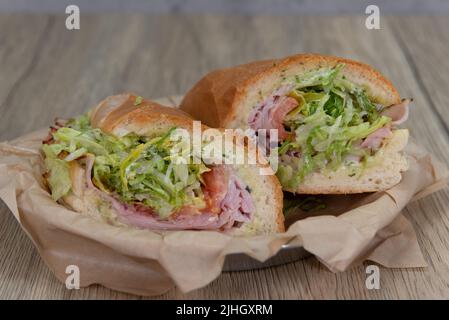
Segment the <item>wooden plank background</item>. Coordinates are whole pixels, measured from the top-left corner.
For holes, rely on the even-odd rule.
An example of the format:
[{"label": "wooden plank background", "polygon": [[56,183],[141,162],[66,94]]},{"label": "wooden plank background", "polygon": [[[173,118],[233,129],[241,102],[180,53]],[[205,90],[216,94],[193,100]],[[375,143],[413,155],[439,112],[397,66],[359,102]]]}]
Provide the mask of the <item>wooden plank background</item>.
[{"label": "wooden plank background", "polygon": [[[157,97],[184,93],[204,74],[212,69],[265,58],[279,57],[300,52],[317,52],[357,59],[373,65],[391,79],[404,97],[412,96],[415,100],[408,125],[413,139],[425,146],[441,160],[449,160],[449,60],[449,17],[387,17],[381,19],[381,30],[365,30],[363,17],[242,16],[198,15],[91,15],[82,17],[80,31],[67,31],[64,25],[65,17],[52,15],[0,14],[0,142],[48,125],[55,116],[68,117],[80,114],[106,96],[123,91],[132,91],[148,97]],[[421,269],[381,269],[381,290],[365,289],[365,264],[343,273],[333,274],[311,258],[282,266],[253,271],[225,273],[205,288],[186,294],[176,289],[156,298],[164,299],[175,298],[251,299],[266,298],[310,299],[387,298],[449,298],[449,188],[407,206],[405,213],[417,232],[418,239],[429,267]],[[79,290],[67,290],[49,271],[5,205],[0,203],[0,298],[8,299],[47,298],[83,298],[112,299],[139,298],[97,286]]]}]

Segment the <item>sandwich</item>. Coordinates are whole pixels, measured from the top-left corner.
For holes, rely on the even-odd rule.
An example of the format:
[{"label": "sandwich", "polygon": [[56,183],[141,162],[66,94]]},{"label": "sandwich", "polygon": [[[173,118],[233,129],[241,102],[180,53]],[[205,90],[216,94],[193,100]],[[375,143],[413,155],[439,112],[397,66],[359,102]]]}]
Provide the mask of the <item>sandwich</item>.
[{"label": "sandwich", "polygon": [[[121,94],[108,97],[86,114],[68,121],[56,120],[42,146],[46,170],[44,177],[54,200],[80,213],[117,226],[154,230],[211,230],[239,236],[284,232],[282,209],[282,189],[274,175],[260,175],[258,170],[264,166],[260,163],[241,165],[214,162],[194,154],[193,145],[172,135],[179,129],[191,134],[193,130],[193,119],[181,111],[152,102],[131,94]],[[181,161],[195,157],[196,161]],[[208,128],[204,126],[199,129],[203,131]]]},{"label": "sandwich", "polygon": [[276,153],[278,161],[277,175],[285,191],[301,194],[345,194],[380,191],[389,189],[401,180],[401,173],[408,168],[407,158],[403,150],[407,143],[409,131],[398,127],[407,119],[410,99],[402,99],[391,82],[370,66],[354,61],[337,57],[314,54],[300,54],[282,59],[261,61],[211,72],[204,77],[186,94],[179,108],[209,126],[216,127],[252,129],[255,135],[262,129],[278,132],[275,145],[269,145],[267,152]]}]

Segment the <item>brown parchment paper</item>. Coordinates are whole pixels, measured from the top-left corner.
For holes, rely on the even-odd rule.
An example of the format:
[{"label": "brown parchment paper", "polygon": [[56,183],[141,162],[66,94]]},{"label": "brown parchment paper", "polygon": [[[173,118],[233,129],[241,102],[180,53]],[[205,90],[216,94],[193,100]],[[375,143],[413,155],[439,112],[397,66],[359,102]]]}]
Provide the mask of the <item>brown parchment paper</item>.
[{"label": "brown parchment paper", "polygon": [[47,128],[9,142],[0,143],[0,197],[6,204],[35,245],[42,258],[60,281],[65,282],[67,276],[66,269],[68,265],[77,265],[80,270],[80,285],[85,286],[96,283],[117,290],[140,295],[156,295],[164,293],[175,285],[185,292],[204,286],[219,276],[226,254],[244,253],[262,262],[275,254],[287,241],[303,246],[332,271],[343,271],[353,265],[369,259],[387,267],[422,267],[426,266],[411,225],[401,214],[401,210],[409,202],[423,197],[444,187],[449,177],[447,169],[421,148],[409,143],[410,170],[405,173],[400,184],[385,192],[360,195],[323,197],[327,207],[319,212],[306,213],[298,209],[288,215],[287,222],[290,226],[286,233],[267,236],[236,238],[216,232],[200,231],[153,232],[112,226],[72,211],[54,202],[42,183],[43,162],[39,152],[40,143],[47,133]]}]

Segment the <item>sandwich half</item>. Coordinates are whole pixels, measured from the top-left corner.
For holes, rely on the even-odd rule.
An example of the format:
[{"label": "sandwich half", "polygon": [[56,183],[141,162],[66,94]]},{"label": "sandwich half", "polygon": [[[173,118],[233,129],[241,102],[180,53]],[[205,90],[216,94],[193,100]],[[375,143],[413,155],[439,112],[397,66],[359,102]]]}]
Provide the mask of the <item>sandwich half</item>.
[{"label": "sandwich half", "polygon": [[42,147],[47,172],[43,175],[51,191],[53,199],[79,212],[115,225],[152,230],[212,230],[237,235],[247,235],[266,234],[284,231],[282,208],[282,189],[274,175],[259,175],[262,164],[246,165],[222,164],[207,161],[201,157],[195,161],[181,162],[179,156],[191,161],[193,157],[193,146],[184,140],[172,138],[172,134],[180,128],[192,134],[193,126],[191,117],[176,109],[162,106],[131,94],[122,94],[108,97],[85,115],[67,121],[57,120]]},{"label": "sandwich half", "polygon": [[408,118],[408,106],[412,99],[402,99],[390,81],[370,66],[354,61],[337,57],[314,54],[300,54],[282,59],[261,61],[212,72],[199,81],[187,94],[182,101],[180,108],[205,124],[215,127],[254,129],[257,135],[259,129],[276,129],[278,138],[276,146],[266,152],[277,151],[279,163],[277,173],[284,190],[302,194],[341,194],[371,192],[389,189],[401,180],[401,173],[409,167],[403,150],[408,140],[408,130],[397,127]]}]

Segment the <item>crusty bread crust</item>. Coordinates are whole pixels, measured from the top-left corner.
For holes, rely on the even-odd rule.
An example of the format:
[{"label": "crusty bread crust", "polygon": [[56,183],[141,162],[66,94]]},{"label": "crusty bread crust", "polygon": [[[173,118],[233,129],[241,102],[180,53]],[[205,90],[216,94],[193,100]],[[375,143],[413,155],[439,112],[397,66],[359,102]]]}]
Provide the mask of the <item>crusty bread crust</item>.
[{"label": "crusty bread crust", "polygon": [[400,96],[391,82],[370,66],[356,61],[332,56],[326,56],[318,54],[300,54],[280,59],[266,60],[214,71],[204,77],[187,93],[180,105],[180,109],[188,113],[195,118],[210,126],[231,128],[240,127],[245,124],[250,110],[267,96],[284,80],[299,74],[323,67],[332,67],[341,63],[345,64],[342,74],[346,76],[349,80],[365,88],[368,94],[375,102],[389,106],[400,102]]},{"label": "crusty bread crust", "polygon": [[[188,115],[179,109],[163,106],[157,103],[143,99],[137,106],[135,102],[138,96],[128,93],[108,97],[97,105],[90,114],[91,124],[105,132],[119,136],[123,136],[132,132],[144,136],[158,136],[167,132],[170,128],[175,127],[186,129],[191,133],[193,129],[193,119]],[[251,184],[252,189],[265,188],[263,203],[256,203],[256,208],[269,207],[265,212],[256,212],[256,216],[260,215],[268,217],[273,215],[263,226],[272,225],[261,233],[284,232],[283,197],[282,188],[275,175],[259,176],[258,170],[269,165],[258,161],[255,165],[244,166],[242,170],[247,170],[249,179],[244,183]],[[77,211],[90,207],[89,203],[95,202],[95,194],[88,194],[89,199],[85,199],[77,193],[79,188],[75,188],[72,193],[65,197],[64,201]],[[246,235],[253,234],[254,229],[250,222],[241,227],[233,229],[231,233],[235,235]],[[74,166],[74,177],[81,171],[79,166]],[[208,129],[207,125],[202,125],[202,130]],[[90,215],[99,215],[100,213],[91,212]],[[224,135],[232,134],[221,130]],[[239,166],[235,165],[236,170],[239,170]],[[252,181],[255,176],[259,177]]]},{"label": "crusty bread crust", "polygon": [[[92,126],[99,128],[104,132],[120,136],[132,131],[132,127],[139,128],[139,132],[146,128],[150,129],[159,124],[165,124],[169,123],[173,126],[176,126],[187,129],[192,129],[192,119],[190,115],[178,109],[164,106],[152,101],[144,99],[138,104],[136,102],[137,95],[129,93],[125,93],[108,97],[98,104],[92,111],[90,115]],[[128,128],[127,132],[122,132],[124,128]],[[141,135],[146,136],[145,132]]]}]

